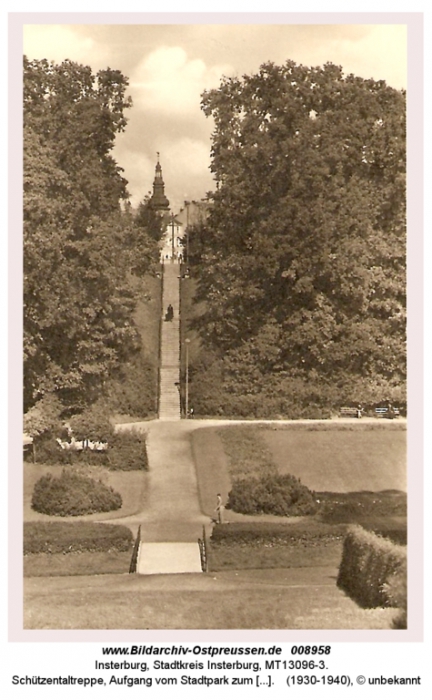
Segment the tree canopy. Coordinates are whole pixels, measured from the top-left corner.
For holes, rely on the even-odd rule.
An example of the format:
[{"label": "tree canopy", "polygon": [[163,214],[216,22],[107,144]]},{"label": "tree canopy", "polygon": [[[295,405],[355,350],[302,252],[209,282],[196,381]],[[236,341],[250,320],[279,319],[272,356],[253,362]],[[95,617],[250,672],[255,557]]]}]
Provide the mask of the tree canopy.
[{"label": "tree canopy", "polygon": [[129,280],[130,273],[147,271],[157,254],[155,245],[145,232],[136,227],[130,214],[121,204],[127,200],[126,182],[111,154],[116,134],[124,130],[126,123],[124,113],[131,103],[125,95],[127,80],[120,72],[108,69],[93,75],[90,68],[66,60],[59,65],[45,61],[30,61],[24,59],[24,403],[26,409],[47,394],[54,393],[68,406],[78,408],[93,401],[99,396],[105,380],[118,366],[121,361],[139,348],[139,337],[132,321],[136,295]]},{"label": "tree canopy", "polygon": [[330,64],[312,69],[289,61],[284,65],[264,64],[256,75],[222,79],[220,87],[203,93],[202,110],[214,119],[211,168],[217,184],[208,221],[197,245],[200,254],[198,299],[206,302],[206,311],[198,322],[203,342],[238,376],[256,375],[246,381],[250,387],[262,382],[263,377],[288,375],[314,381],[321,379],[346,385],[358,381],[399,385],[405,378],[405,94],[381,82],[343,74],[341,67]]}]

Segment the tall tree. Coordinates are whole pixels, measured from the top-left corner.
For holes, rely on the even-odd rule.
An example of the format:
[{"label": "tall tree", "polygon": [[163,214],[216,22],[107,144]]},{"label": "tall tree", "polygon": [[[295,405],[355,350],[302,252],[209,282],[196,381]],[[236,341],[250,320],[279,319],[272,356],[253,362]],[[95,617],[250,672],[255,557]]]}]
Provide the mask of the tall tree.
[{"label": "tall tree", "polygon": [[157,254],[155,245],[144,232],[139,233],[127,211],[122,212],[121,203],[127,195],[126,183],[110,153],[117,132],[124,129],[126,122],[122,111],[131,104],[125,96],[127,81],[118,71],[106,70],[93,77],[90,69],[67,61],[58,66],[46,61],[25,61],[24,86],[24,401],[25,409],[52,392],[71,407],[78,408],[98,398],[107,377],[115,371],[121,361],[139,348],[139,338],[132,319],[136,298],[129,277],[131,271],[143,273]]},{"label": "tall tree", "polygon": [[199,270],[199,298],[206,300],[207,310],[201,320],[201,335],[206,343],[223,355],[236,356],[239,370],[251,356],[263,373],[289,371],[292,376],[332,378],[344,382],[358,376],[368,381],[380,376],[396,383],[403,380],[405,372],[405,95],[382,81],[366,80],[352,75],[344,76],[341,68],[331,64],[312,69],[289,61],[283,67],[265,63],[256,75],[223,79],[219,88],[203,93],[202,107],[206,115],[214,118],[215,127],[212,139],[212,170],[218,185],[206,229],[206,252],[202,252]]}]

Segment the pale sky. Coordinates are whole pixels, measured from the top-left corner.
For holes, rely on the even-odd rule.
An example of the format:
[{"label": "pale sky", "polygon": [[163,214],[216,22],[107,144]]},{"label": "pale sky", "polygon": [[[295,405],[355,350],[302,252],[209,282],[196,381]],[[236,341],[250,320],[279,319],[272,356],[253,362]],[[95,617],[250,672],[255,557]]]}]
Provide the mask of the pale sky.
[{"label": "pale sky", "polygon": [[24,26],[24,53],[31,59],[46,59],[58,62],[68,59],[90,66],[95,71],[108,67],[121,70],[130,80],[129,92],[134,106],[126,114],[129,121],[124,134],[118,136],[114,153],[117,163],[124,168],[132,203],[136,206],[152,188],[156,158],[156,150],[160,152],[166,191],[172,209],[177,211],[186,199],[200,199],[215,187],[209,169],[212,123],[200,110],[200,96],[203,90],[217,87],[222,75],[239,76],[256,72],[261,64],[269,60],[281,66],[288,59],[311,67],[330,62],[341,65],[345,73],[353,73],[365,78],[382,79],[397,89],[407,88],[406,25],[373,24],[365,25],[260,24],[166,25],[135,24],[115,25],[94,24],[82,25],[34,25]]}]

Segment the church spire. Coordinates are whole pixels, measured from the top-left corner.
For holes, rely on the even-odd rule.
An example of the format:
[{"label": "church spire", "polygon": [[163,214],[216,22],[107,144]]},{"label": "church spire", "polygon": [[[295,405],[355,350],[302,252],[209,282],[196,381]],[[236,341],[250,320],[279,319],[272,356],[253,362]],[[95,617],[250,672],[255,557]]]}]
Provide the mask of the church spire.
[{"label": "church spire", "polygon": [[155,169],[155,177],[153,183],[153,193],[150,199],[150,205],[153,210],[164,212],[169,211],[169,201],[165,194],[165,186],[162,173],[162,170],[159,159],[161,154],[157,151],[157,163]]}]

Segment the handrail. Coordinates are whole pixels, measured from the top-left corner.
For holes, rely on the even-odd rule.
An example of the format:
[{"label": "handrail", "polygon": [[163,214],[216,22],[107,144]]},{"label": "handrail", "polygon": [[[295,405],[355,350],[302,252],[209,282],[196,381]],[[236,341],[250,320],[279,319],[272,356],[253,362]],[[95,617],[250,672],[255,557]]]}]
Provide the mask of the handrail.
[{"label": "handrail", "polygon": [[161,272],[160,300],[159,325],[159,335],[158,352],[157,375],[157,415],[159,418],[160,406],[161,377],[162,348],[162,325],[163,305],[163,301],[165,266],[163,262],[160,266]]},{"label": "handrail", "polygon": [[137,535],[135,541],[132,553],[131,561],[129,569],[129,573],[136,573],[141,539],[141,524],[138,529]]},{"label": "handrail", "polygon": [[208,546],[206,532],[204,524],[203,526],[203,533],[202,538],[198,538],[198,542],[199,546],[201,563],[201,568],[203,572],[209,572],[208,551]]}]

